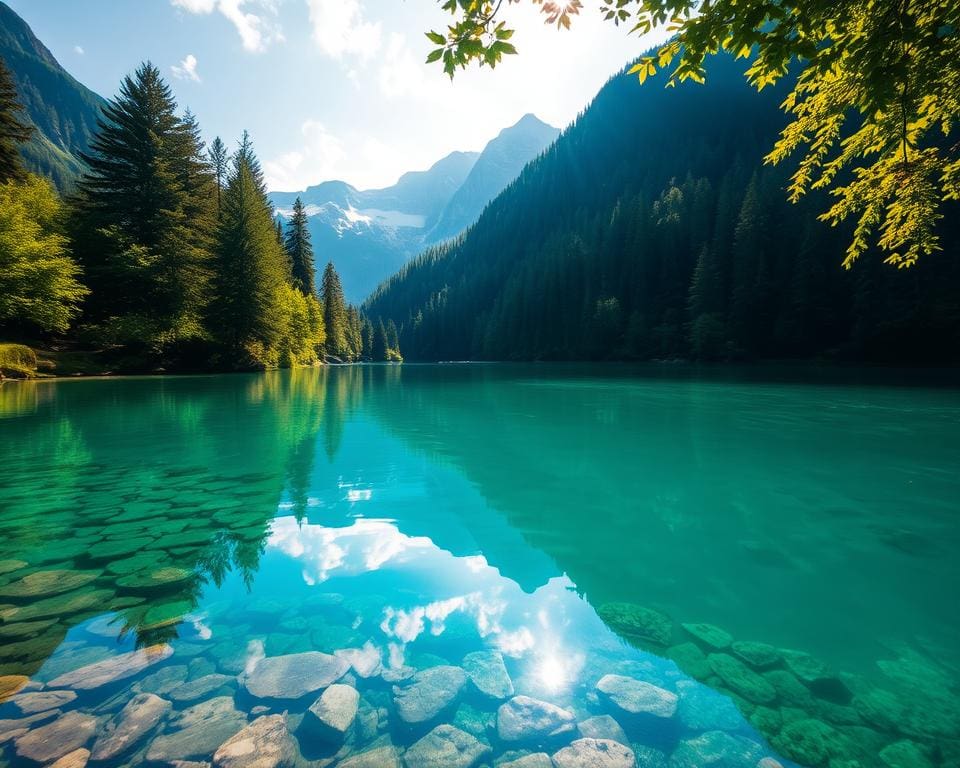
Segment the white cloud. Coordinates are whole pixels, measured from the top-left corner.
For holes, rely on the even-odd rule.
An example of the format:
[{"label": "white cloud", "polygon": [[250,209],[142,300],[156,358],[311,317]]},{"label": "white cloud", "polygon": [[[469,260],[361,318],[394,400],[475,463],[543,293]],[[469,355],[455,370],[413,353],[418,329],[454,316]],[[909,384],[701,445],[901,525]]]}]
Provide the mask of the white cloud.
[{"label": "white cloud", "polygon": [[75,45],[73,50],[76,54],[80,55],[84,55],[85,51],[83,47],[79,45]]},{"label": "white cloud", "polygon": [[303,189],[310,184],[323,180],[337,178],[349,153],[342,140],[328,131],[322,122],[310,119],[302,123],[300,131],[301,137],[297,150],[290,151],[264,163],[264,170],[269,188],[273,190],[290,190]]},{"label": "white cloud", "polygon": [[186,80],[190,80],[198,83],[202,81],[197,71],[197,59],[193,54],[189,54],[177,65],[171,65],[172,74],[179,79]]},{"label": "white cloud", "polygon": [[[282,42],[284,38],[281,28],[276,20],[277,12],[277,0],[171,0],[172,5],[193,14],[209,14],[216,10],[233,24],[240,36],[244,49],[251,52],[263,52],[274,42]],[[248,6],[258,11],[257,13],[246,10]]]},{"label": "white cloud", "polygon": [[365,61],[371,58],[381,46],[381,24],[368,22],[364,17],[364,10],[359,0],[307,0],[310,21],[313,29],[313,37],[323,52],[332,58],[340,59],[347,55],[353,55]]}]

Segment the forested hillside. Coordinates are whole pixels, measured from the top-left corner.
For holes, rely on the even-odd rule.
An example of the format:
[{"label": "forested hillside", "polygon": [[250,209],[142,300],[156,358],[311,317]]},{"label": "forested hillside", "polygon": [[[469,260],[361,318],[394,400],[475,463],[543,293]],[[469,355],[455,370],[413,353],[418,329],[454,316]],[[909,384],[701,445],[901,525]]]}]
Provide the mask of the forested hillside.
[{"label": "forested hillside", "polygon": [[91,139],[97,125],[97,119],[105,102],[101,97],[81,84],[65,71],[42,42],[38,40],[27,24],[4,3],[0,1],[0,56],[12,73],[19,101],[28,120],[35,128],[33,135],[21,150],[28,170],[50,178],[61,191],[68,189],[84,169],[79,153],[88,152]]},{"label": "forested hillside", "polygon": [[778,108],[790,84],[757,92],[744,81],[741,65],[724,55],[709,61],[707,85],[686,84],[667,90],[653,80],[642,87],[623,73],[611,79],[584,114],[486,210],[477,223],[458,241],[423,254],[379,288],[366,304],[366,313],[393,319],[401,329],[401,342],[407,359],[695,359],[830,358],[913,362],[955,360],[960,349],[960,274],[956,232],[945,232],[944,249],[905,271],[885,265],[877,254],[866,254],[847,271],[841,265],[850,233],[816,221],[826,202],[813,196],[797,206],[786,202],[786,171],[761,163],[786,119]]}]

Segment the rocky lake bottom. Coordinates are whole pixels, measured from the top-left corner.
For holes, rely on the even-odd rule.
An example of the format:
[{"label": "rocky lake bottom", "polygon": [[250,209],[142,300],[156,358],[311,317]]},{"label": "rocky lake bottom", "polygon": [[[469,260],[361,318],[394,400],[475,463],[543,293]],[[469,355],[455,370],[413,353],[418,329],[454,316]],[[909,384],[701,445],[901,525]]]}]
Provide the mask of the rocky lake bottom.
[{"label": "rocky lake bottom", "polygon": [[[827,612],[828,600],[757,605],[762,576],[784,597],[808,574],[801,546],[788,552],[758,524],[743,522],[732,545],[721,532],[699,532],[709,551],[724,550],[744,573],[687,581],[679,568],[668,579],[660,560],[698,551],[673,498],[661,488],[647,494],[660,522],[682,539],[661,556],[637,533],[628,549],[595,537],[616,535],[620,512],[607,529],[563,509],[586,507],[585,487],[599,510],[615,508],[608,487],[633,500],[640,494],[614,460],[584,469],[565,452],[580,434],[545,434],[553,476],[519,433],[510,435],[513,456],[460,411],[464,393],[450,403],[419,374],[360,371],[175,381],[79,382],[0,392],[0,427],[6,445],[18,445],[0,482],[0,765],[225,767],[586,768],[957,768],[960,764],[960,699],[955,646],[956,603],[933,600],[924,578],[950,589],[957,581],[925,529],[886,525],[879,532],[883,569],[899,563],[896,579],[911,580],[915,618],[892,588],[881,593],[897,633],[880,638],[865,631],[883,619],[852,579],[837,588],[860,613]],[[626,396],[605,381],[602,399],[578,380],[536,391],[549,413],[589,412],[591,425],[611,423],[605,408]],[[491,381],[470,379],[470,411],[494,392],[509,422],[538,414],[515,378]],[[910,476],[919,483],[925,471],[950,492],[954,442],[935,437],[944,465],[919,456]],[[660,551],[668,539],[652,525],[644,531]],[[450,432],[473,434],[467,447],[450,443]],[[960,413],[949,397],[933,416]],[[859,637],[844,632],[848,617],[865,629]],[[495,463],[476,462],[473,451],[498,454]],[[929,510],[943,500],[925,484]],[[818,631],[784,630],[796,619]],[[511,469],[512,485],[497,481],[501,467]],[[738,595],[751,596],[752,612],[738,607]],[[417,420],[390,420],[413,410]]]}]

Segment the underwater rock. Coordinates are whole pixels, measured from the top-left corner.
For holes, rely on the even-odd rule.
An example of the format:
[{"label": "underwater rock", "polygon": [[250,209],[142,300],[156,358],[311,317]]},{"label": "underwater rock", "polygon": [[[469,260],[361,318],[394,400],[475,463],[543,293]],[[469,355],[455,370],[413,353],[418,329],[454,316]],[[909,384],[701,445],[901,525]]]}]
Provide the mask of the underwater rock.
[{"label": "underwater rock", "polygon": [[0,587],[0,597],[16,599],[47,597],[78,589],[92,582],[102,575],[102,571],[81,571],[58,569],[35,572],[27,575],[16,581]]},{"label": "underwater rock", "polygon": [[0,560],[0,575],[3,575],[17,571],[30,565],[26,561],[15,559],[7,559],[5,560]]},{"label": "underwater rock", "polygon": [[609,715],[601,715],[592,717],[578,723],[578,730],[580,735],[585,738],[602,739],[616,741],[629,747],[630,742],[619,723]]},{"label": "underwater rock", "polygon": [[789,670],[800,680],[810,688],[813,693],[819,697],[827,699],[836,703],[845,704],[851,700],[852,696],[848,688],[823,662],[807,653],[793,650],[781,650],[781,654]]},{"label": "underwater rock", "polygon": [[759,744],[743,737],[736,736],[720,731],[710,731],[693,738],[682,741],[673,752],[669,761],[669,768],[744,768],[756,764],[763,752]]},{"label": "underwater rock", "polygon": [[178,760],[207,759],[221,745],[247,725],[246,716],[235,708],[232,697],[215,697],[185,710],[170,720],[170,729],[154,738],[145,756],[149,762],[169,763]]},{"label": "underwater rock", "polygon": [[39,763],[50,763],[86,745],[95,732],[98,718],[77,712],[70,712],[59,717],[47,724],[31,730],[16,739],[15,746],[17,756]]},{"label": "underwater rock", "polygon": [[553,755],[552,760],[556,768],[632,768],[635,764],[635,757],[632,750],[620,742],[607,739],[583,738],[576,740]]},{"label": "underwater rock", "polygon": [[0,640],[15,638],[24,638],[38,635],[56,623],[56,619],[46,619],[44,620],[29,621],[11,624],[7,624],[0,626]]},{"label": "underwater rock", "polygon": [[114,718],[102,729],[93,746],[90,758],[94,761],[110,761],[121,755],[135,746],[164,719],[171,709],[171,703],[153,694],[142,693],[134,696]]},{"label": "underwater rock", "polygon": [[80,748],[62,757],[49,766],[49,768],[85,768],[90,758],[90,753],[88,749]]},{"label": "underwater rock", "polygon": [[643,744],[633,743],[632,748],[635,755],[637,765],[641,768],[669,768],[669,764],[667,756],[663,751]]},{"label": "underwater rock", "polygon": [[482,694],[491,698],[501,700],[509,698],[514,695],[514,687],[505,666],[501,653],[494,651],[478,651],[467,654],[462,661],[463,667],[473,687]]},{"label": "underwater rock", "polygon": [[763,678],[773,686],[782,705],[806,709],[811,709],[814,705],[814,698],[809,689],[805,686],[789,671],[777,669],[762,673]]},{"label": "underwater rock", "polygon": [[400,761],[398,753],[395,747],[391,745],[385,745],[352,756],[338,763],[338,768],[400,768]]},{"label": "underwater rock", "polygon": [[195,571],[171,566],[167,566],[144,572],[136,573],[119,578],[116,582],[119,587],[126,590],[145,592],[157,591],[180,585],[195,578]]},{"label": "underwater rock", "polygon": [[268,715],[256,719],[219,746],[213,756],[213,768],[288,768],[295,765],[299,756],[297,744],[289,732],[283,715]]},{"label": "underwater rock", "polygon": [[517,759],[497,763],[497,768],[554,768],[554,765],[549,755],[542,753],[534,753],[526,755]]},{"label": "underwater rock", "polygon": [[0,677],[0,701],[4,701],[8,697],[14,694],[25,686],[29,682],[29,678],[23,675],[5,675]]},{"label": "underwater rock", "polygon": [[46,691],[42,692],[32,692],[19,694],[9,701],[23,714],[28,715],[65,706],[77,698],[77,694],[72,691]]},{"label": "underwater rock", "polygon": [[743,718],[736,706],[728,697],[694,681],[682,680],[677,682],[677,690],[679,695],[678,714],[680,720],[686,728],[697,731],[734,730],[740,726]]},{"label": "underwater rock", "polygon": [[691,642],[687,642],[669,647],[666,652],[667,657],[673,660],[684,673],[699,680],[703,680],[710,676],[711,672],[706,656],[698,646]]},{"label": "underwater rock", "polygon": [[598,610],[598,615],[616,632],[636,640],[650,642],[662,646],[666,646],[670,644],[672,633],[672,624],[670,618],[659,611],[630,603],[619,603],[615,602],[602,605]]},{"label": "underwater rock", "polygon": [[466,684],[466,674],[461,668],[447,665],[428,668],[416,673],[409,684],[402,687],[396,686],[393,690],[395,704],[399,718],[409,725],[426,723],[454,704]]},{"label": "underwater rock", "polygon": [[215,673],[211,673],[200,677],[193,681],[183,683],[170,691],[168,695],[171,700],[179,703],[197,700],[235,682],[235,677]]},{"label": "underwater rock", "polygon": [[348,661],[321,652],[308,652],[263,658],[254,667],[252,671],[241,676],[240,681],[250,694],[258,698],[264,698],[294,700],[327,687],[343,676],[349,668]]},{"label": "underwater rock", "polygon": [[393,684],[402,682],[411,678],[417,671],[413,666],[403,665],[398,667],[384,667],[381,671],[380,676],[385,682]]},{"label": "underwater rock", "polygon": [[575,717],[572,712],[547,702],[520,695],[513,698],[500,706],[497,712],[497,732],[500,739],[507,742],[526,741],[535,741],[573,732],[575,727]]},{"label": "underwater rock", "polygon": [[495,729],[495,714],[488,711],[479,709],[467,703],[463,703],[459,705],[453,719],[452,724],[458,728],[472,734],[478,738],[485,738],[489,732]]},{"label": "underwater rock", "polygon": [[403,756],[407,768],[471,768],[491,752],[491,748],[471,735],[445,723],[436,727],[409,748]]},{"label": "underwater rock", "polygon": [[113,560],[133,555],[151,543],[154,538],[146,536],[119,540],[106,540],[86,548],[86,555],[90,560],[97,561]]},{"label": "underwater rock", "polygon": [[712,650],[723,650],[729,647],[733,641],[732,636],[724,630],[711,624],[703,623],[682,623],[682,628],[702,645]]},{"label": "underwater rock", "polygon": [[780,662],[782,658],[779,650],[773,646],[765,643],[753,641],[737,641],[732,644],[731,648],[734,654],[753,668],[760,670],[774,666]]},{"label": "underwater rock", "polygon": [[58,716],[62,713],[58,710],[50,710],[21,718],[9,719],[4,719],[0,720],[0,745],[15,739],[29,731],[30,727],[35,724]]},{"label": "underwater rock", "polygon": [[302,731],[325,741],[336,743],[342,743],[357,717],[359,701],[359,692],[349,685],[333,684],[327,688],[311,706],[306,713],[301,726]]},{"label": "underwater rock", "polygon": [[91,664],[61,675],[50,682],[48,686],[54,688],[65,687],[81,690],[89,690],[122,680],[168,658],[173,652],[172,646],[164,644],[122,654]]},{"label": "underwater rock", "polygon": [[56,617],[63,619],[70,615],[94,608],[102,609],[114,596],[114,592],[110,590],[81,590],[75,591],[31,602],[26,605],[7,608],[0,612],[0,617],[7,623],[19,622],[41,618]]},{"label": "underwater rock", "polygon": [[807,718],[786,723],[780,733],[771,739],[772,746],[781,754],[803,765],[813,768],[827,765],[831,757],[842,757],[848,749],[842,736],[835,728],[818,720]]},{"label": "underwater rock", "polygon": [[933,768],[933,764],[914,741],[903,740],[885,747],[879,754],[880,758],[884,764],[890,768]]},{"label": "underwater rock", "polygon": [[660,718],[672,718],[677,711],[678,698],[676,694],[648,683],[625,676],[608,674],[601,678],[596,685],[596,690],[619,709],[631,715],[650,715]]},{"label": "underwater rock", "polygon": [[771,683],[759,674],[750,669],[738,659],[727,654],[715,653],[708,656],[710,667],[726,686],[749,701],[758,704],[768,704],[773,702],[777,697],[776,691]]},{"label": "underwater rock", "polygon": [[367,641],[362,648],[351,648],[335,650],[334,655],[347,661],[355,674],[361,678],[366,679],[379,675],[381,671],[381,652],[371,641]]},{"label": "underwater rock", "polygon": [[779,732],[783,724],[783,717],[779,710],[764,706],[758,706],[751,715],[749,719],[756,729],[768,739]]},{"label": "underwater rock", "polygon": [[167,694],[172,690],[178,687],[186,680],[188,673],[187,665],[175,665],[164,667],[142,678],[131,687],[135,693],[152,693],[162,696]]},{"label": "underwater rock", "polygon": [[906,714],[904,705],[899,697],[884,689],[873,688],[853,698],[853,707],[865,722],[885,731],[896,731],[902,722]]}]

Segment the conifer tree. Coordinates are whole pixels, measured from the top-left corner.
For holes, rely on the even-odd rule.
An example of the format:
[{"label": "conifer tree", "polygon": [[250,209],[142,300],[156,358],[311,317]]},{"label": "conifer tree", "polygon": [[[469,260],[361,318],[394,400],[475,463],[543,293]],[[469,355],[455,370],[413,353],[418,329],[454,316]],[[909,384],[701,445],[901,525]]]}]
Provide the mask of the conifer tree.
[{"label": "conifer tree", "polygon": [[314,259],[308,227],[308,221],[302,201],[299,196],[294,203],[292,215],[288,223],[284,244],[291,263],[293,286],[306,295],[315,291],[315,272]]},{"label": "conifer tree", "polygon": [[213,176],[209,170],[196,122],[190,113],[180,118],[171,92],[157,68],[147,62],[124,80],[118,97],[105,108],[88,155],[83,156],[89,168],[78,184],[79,194],[75,208],[75,246],[93,295],[86,308],[89,319],[108,322],[120,341],[143,341],[158,352],[171,342],[204,336],[202,317],[208,298],[210,237],[213,213]]},{"label": "conifer tree", "polygon": [[12,180],[23,180],[26,175],[19,149],[20,144],[29,140],[34,128],[22,121],[20,114],[22,109],[12,77],[2,58],[0,58],[0,183]]},{"label": "conifer tree", "polygon": [[269,205],[258,174],[259,166],[246,133],[237,153],[223,199],[223,214],[216,243],[216,299],[212,307],[211,326],[226,349],[231,365],[242,367],[272,367],[278,364],[277,351],[286,331],[283,292],[285,285],[285,255],[277,242]]},{"label": "conifer tree", "polygon": [[347,333],[347,311],[341,282],[332,262],[328,262],[323,273],[321,288],[321,301],[323,308],[324,325],[326,333],[325,350],[328,355],[343,359],[348,356]]},{"label": "conifer tree", "polygon": [[382,320],[383,319],[379,319],[374,327],[374,332],[372,350],[372,359],[379,362],[388,360],[388,342],[386,329]]},{"label": "conifer tree", "polygon": [[221,215],[222,209],[222,192],[227,180],[229,157],[229,153],[226,146],[219,136],[213,140],[208,151],[208,158],[213,172],[217,187],[217,213],[218,219]]},{"label": "conifer tree", "polygon": [[394,352],[399,353],[399,346],[398,331],[394,321],[391,317],[386,324],[386,329],[387,349]]},{"label": "conifer tree", "polygon": [[368,317],[364,315],[362,319],[362,359],[372,359],[373,340],[374,332],[373,326]]}]

